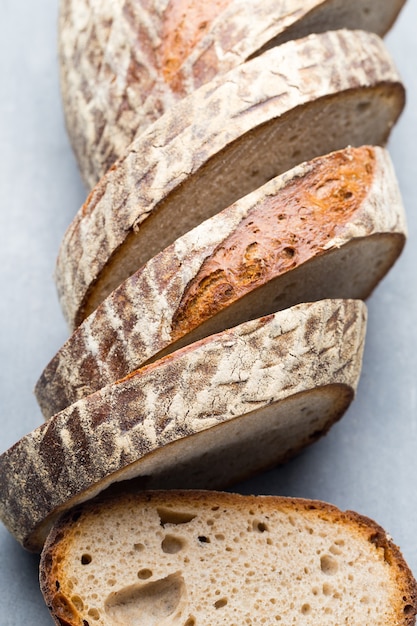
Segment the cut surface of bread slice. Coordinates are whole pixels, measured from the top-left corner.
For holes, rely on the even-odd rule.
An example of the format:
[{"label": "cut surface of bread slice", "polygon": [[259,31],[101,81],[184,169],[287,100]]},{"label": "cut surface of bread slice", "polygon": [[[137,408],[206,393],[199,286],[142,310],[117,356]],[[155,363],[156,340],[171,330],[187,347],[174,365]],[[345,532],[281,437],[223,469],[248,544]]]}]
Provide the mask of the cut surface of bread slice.
[{"label": "cut surface of bread slice", "polygon": [[132,371],[184,345],[248,320],[288,308],[300,302],[331,298],[366,298],[392,265],[402,250],[406,232],[404,212],[392,164],[385,148],[361,147],[342,150],[301,165],[270,182],[189,232],[150,261],[117,289],[77,329],[45,369],[35,388],[36,397],[45,417],[50,417],[79,399],[123,377]]},{"label": "cut surface of bread slice", "polygon": [[47,540],[40,562],[40,580],[42,593],[56,623],[71,626],[173,626],[191,626],[290,625],[333,626],[345,624],[352,626],[412,626],[417,610],[417,584],[399,549],[381,527],[372,520],[351,511],[344,512],[326,502],[273,496],[243,496],[231,493],[192,491],[157,491],[146,494],[129,494],[84,505],[70,512],[57,523]]},{"label": "cut surface of bread slice", "polygon": [[216,79],[181,101],[132,143],[125,157],[116,163],[95,188],[65,234],[60,250],[56,270],[56,281],[62,309],[71,327],[76,326],[99,305],[108,294],[149,259],[190,229],[279,174],[303,161],[351,145],[379,145],[384,143],[404,104],[404,90],[382,41],[375,35],[363,32],[337,31],[286,43],[233,70],[216,83]]},{"label": "cut surface of bread slice", "polygon": [[251,321],[182,349],[71,405],[22,439],[0,457],[0,516],[11,531],[28,549],[39,549],[54,518],[66,508],[92,497],[113,483],[134,478],[144,488],[187,487],[221,488],[286,460],[325,433],[344,412],[352,400],[360,374],[366,321],[366,305],[360,300],[324,300],[300,305],[273,315]]},{"label": "cut surface of bread slice", "polygon": [[145,3],[140,0],[100,0],[61,0],[59,36],[62,95],[68,130],[86,185],[91,188],[117,158],[121,157],[138,132],[154,121],[177,101],[217,75],[224,73],[269,47],[316,32],[346,28],[368,30],[383,35],[392,25],[405,0],[393,0],[381,3],[377,0],[263,0],[219,0],[208,2],[188,0]]}]

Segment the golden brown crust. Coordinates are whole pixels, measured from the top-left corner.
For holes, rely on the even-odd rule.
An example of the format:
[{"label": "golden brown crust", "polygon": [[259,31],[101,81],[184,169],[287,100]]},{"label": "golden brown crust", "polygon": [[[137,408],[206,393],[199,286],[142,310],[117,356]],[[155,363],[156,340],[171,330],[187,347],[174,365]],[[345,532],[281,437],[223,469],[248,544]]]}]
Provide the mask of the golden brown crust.
[{"label": "golden brown crust", "polygon": [[171,83],[174,91],[183,91],[183,86],[177,79],[179,69],[191,52],[211,28],[213,20],[221,14],[227,6],[231,4],[232,0],[214,0],[210,2],[198,3],[193,0],[170,0],[163,14],[161,33],[161,44],[157,49],[157,63],[166,82]]},{"label": "golden brown crust", "polygon": [[262,199],[262,206],[255,206],[229,237],[224,240],[203,263],[198,273],[187,286],[172,322],[172,335],[175,340],[217,313],[229,304],[275,277],[298,266],[316,254],[324,251],[327,243],[335,237],[360,207],[371,186],[375,173],[375,156],[373,148],[364,147],[353,150],[342,151],[313,160],[310,169],[304,176],[291,180],[275,197],[269,196]]}]

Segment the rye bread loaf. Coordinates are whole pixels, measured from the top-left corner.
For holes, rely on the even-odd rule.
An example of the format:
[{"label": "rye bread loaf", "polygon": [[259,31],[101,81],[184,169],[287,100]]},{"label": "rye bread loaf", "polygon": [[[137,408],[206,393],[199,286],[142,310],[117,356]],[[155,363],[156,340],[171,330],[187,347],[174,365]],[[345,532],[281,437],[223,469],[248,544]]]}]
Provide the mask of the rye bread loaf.
[{"label": "rye bread loaf", "polygon": [[384,143],[404,104],[404,91],[390,57],[377,35],[363,32],[336,31],[289,42],[271,50],[204,86],[181,101],[132,143],[124,158],[116,163],[94,189],[66,232],[60,249],[56,271],[56,281],[62,308],[70,326],[75,327],[102,302],[107,295],[150,258],[193,227],[275,176],[303,161],[351,145],[379,145]]},{"label": "rye bread loaf", "polygon": [[361,147],[342,150],[301,165],[273,180],[186,234],[150,261],[112,293],[76,330],[44,370],[35,388],[36,396],[44,416],[48,418],[79,399],[124,376],[133,370],[182,346],[245,321],[291,307],[299,302],[330,298],[366,298],[392,265],[402,250],[406,232],[404,211],[392,163],[385,149],[376,147]]},{"label": "rye bread loaf", "polygon": [[135,478],[141,488],[182,487],[220,488],[286,460],[325,433],[344,412],[352,400],[360,373],[365,329],[366,306],[360,300],[325,300],[300,305],[270,316],[251,321],[182,349],[71,405],[22,439],[0,457],[0,517],[9,529],[28,549],[39,550],[54,519],[66,509],[97,494],[113,483]]},{"label": "rye bread loaf", "polygon": [[47,540],[40,562],[40,582],[42,592],[56,624],[70,626],[173,626],[225,626],[289,624],[316,626],[335,626],[345,624],[352,626],[412,626],[417,610],[417,584],[399,549],[381,527],[368,518],[351,511],[344,512],[324,502],[271,496],[243,496],[230,493],[191,491],[135,494],[86,504],[70,512],[57,523]]},{"label": "rye bread loaf", "polygon": [[344,28],[370,30],[383,35],[394,21],[405,0],[382,2],[375,0],[256,0],[219,0],[201,3],[194,0],[146,2],[142,0],[61,0],[59,36],[62,95],[68,130],[84,181],[91,188],[117,158],[121,157],[138,132],[154,121],[178,100],[210,80],[217,74],[222,74],[269,47],[316,32]]}]

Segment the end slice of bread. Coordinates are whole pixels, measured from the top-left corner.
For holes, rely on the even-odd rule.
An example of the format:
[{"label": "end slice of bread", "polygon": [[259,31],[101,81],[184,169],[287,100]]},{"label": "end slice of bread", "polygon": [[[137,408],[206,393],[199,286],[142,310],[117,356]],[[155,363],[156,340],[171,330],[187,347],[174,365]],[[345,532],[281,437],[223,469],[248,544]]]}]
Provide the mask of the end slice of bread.
[{"label": "end slice of bread", "polygon": [[221,488],[288,459],[323,435],[343,415],[353,398],[361,369],[366,320],[366,306],[360,300],[325,300],[303,304],[270,316],[251,321],[188,346],[71,405],[22,439],[0,457],[0,517],[15,536],[29,549],[39,550],[54,519],[66,509],[97,494],[116,482],[135,479],[142,488]]},{"label": "end slice of bread", "polygon": [[45,369],[36,386],[35,393],[44,416],[48,418],[76,401],[152,361],[196,340],[246,321],[290,307],[298,303],[326,298],[367,298],[400,254],[406,237],[405,216],[394,170],[387,151],[383,148],[366,146],[359,148],[348,148],[303,164],[276,178],[186,234],[150,261],[112,293],[76,330]]},{"label": "end slice of bread", "polygon": [[71,626],[196,626],[286,625],[331,626],[345,624],[357,626],[412,626],[417,610],[417,585],[400,551],[380,526],[371,520],[351,511],[344,512],[324,502],[271,496],[244,496],[219,492],[171,491],[126,495],[85,505],[70,512],[60,520],[49,535],[41,557],[40,578],[42,592],[56,624]]},{"label": "end slice of bread", "polygon": [[271,179],[303,161],[352,145],[384,145],[404,105],[404,90],[391,58],[383,43],[376,35],[360,31],[333,31],[286,43],[263,54],[202,87],[178,103],[135,140],[124,155],[98,183],[66,232],[59,253],[56,270],[56,281],[62,308],[70,326],[74,328],[102,302],[106,296],[152,257],[189,230]]}]

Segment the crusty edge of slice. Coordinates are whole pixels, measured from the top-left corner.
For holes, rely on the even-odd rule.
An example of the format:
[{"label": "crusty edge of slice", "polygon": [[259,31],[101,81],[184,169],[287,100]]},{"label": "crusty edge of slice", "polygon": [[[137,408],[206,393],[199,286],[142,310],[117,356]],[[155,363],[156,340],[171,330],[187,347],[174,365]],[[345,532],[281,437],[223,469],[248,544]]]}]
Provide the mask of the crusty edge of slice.
[{"label": "crusty edge of slice", "polygon": [[[264,318],[251,321],[182,349],[75,403],[23,438],[0,457],[0,517],[17,539],[31,549],[40,549],[47,529],[54,518],[67,507],[95,495],[113,482],[174,466],[178,473],[178,463],[193,455],[193,472],[197,467],[201,457],[195,457],[197,440],[191,437],[205,432],[214,437],[214,451],[225,445],[222,435],[228,423],[234,428],[236,418],[262,411],[274,416],[279,403],[307,392],[317,394],[328,385],[341,389],[334,397],[335,414],[332,421],[339,418],[352,399],[360,374],[366,322],[366,305],[360,300],[326,300],[300,305]],[[308,411],[297,415],[303,429],[294,442],[291,428],[284,430],[289,443],[280,452],[284,460],[301,445],[313,440],[330,427],[329,423],[318,426]],[[236,445],[237,432],[225,447]],[[257,421],[256,428],[264,429],[263,421]],[[309,422],[310,436],[303,426]],[[228,469],[228,481],[234,480]],[[263,444],[269,446],[270,435]]]},{"label": "crusty edge of slice", "polygon": [[[278,524],[275,517],[300,515],[313,525],[318,524],[323,533],[327,524],[340,527],[364,541],[364,550],[377,550],[376,559],[384,563],[387,580],[387,600],[392,606],[393,617],[398,625],[413,626],[417,610],[417,583],[399,548],[381,526],[371,519],[353,511],[343,511],[331,504],[317,500],[277,496],[249,495],[210,491],[171,491],[152,491],[145,493],[123,494],[116,497],[96,500],[77,507],[61,517],[49,533],[42,552],[39,571],[41,591],[54,619],[64,618],[75,624],[80,617],[79,612],[68,593],[70,572],[66,570],[66,560],[80,555],[72,553],[77,536],[81,533],[85,542],[89,536],[84,523],[101,516],[108,520],[127,509],[136,510],[138,516],[149,514],[149,523],[155,522],[155,528],[149,526],[149,533],[158,535],[165,514],[168,525],[166,533],[172,532],[169,522],[170,511],[178,514],[178,521],[185,523],[193,522],[193,534],[206,535],[209,530],[207,519],[213,521],[214,511],[223,511],[237,518],[241,515],[260,525],[267,532],[272,520]],[[166,566],[161,565],[159,576],[166,575]],[[90,550],[94,553],[94,538],[90,537]],[[251,538],[257,536],[249,533],[246,539],[248,546]],[[122,526],[117,532],[124,531]],[[158,562],[158,553],[154,558]],[[191,551],[193,546],[186,546]]]},{"label": "crusty edge of slice", "polygon": [[[295,266],[300,268],[316,256],[339,250],[355,239],[367,238],[377,234],[399,235],[392,244],[393,250],[387,264],[391,265],[400,253],[406,234],[405,216],[393,166],[387,150],[379,147],[364,147],[360,149],[349,148],[298,166],[268,183],[186,234],[150,261],[117,289],[80,325],[44,370],[35,388],[36,397],[45,417],[50,417],[70,404],[116,380],[156,358],[161,351],[166,354],[183,345],[226,328],[214,307],[211,323],[189,320],[188,327],[178,327],[175,320],[192,281],[231,236],[247,239],[249,249],[258,235],[246,234],[242,222],[262,217],[263,203],[274,197],[276,216],[287,209],[284,201],[279,202],[281,191],[287,189],[297,191],[296,185],[323,163],[333,174],[334,162],[340,159],[341,165],[368,157],[374,168],[364,194],[362,187],[349,193],[357,193],[358,205],[353,214],[337,230],[337,234],[305,257],[296,255],[289,268],[277,269],[260,277],[257,273],[239,278],[247,291],[259,290],[255,314],[247,312],[242,305],[245,295],[234,295],[226,300],[222,294],[221,310],[234,305],[234,312],[229,317],[235,320],[230,326],[312,299],[310,280],[308,298],[304,282],[291,301],[280,296],[279,284],[274,285],[274,296],[262,296],[263,285],[281,275],[293,273]],[[328,294],[334,287],[319,279],[314,299],[333,297],[367,298],[388,268],[381,266],[381,271],[364,274],[370,281],[363,280],[357,287],[353,279],[349,291]],[[281,240],[288,223],[277,220],[268,225],[268,236]],[[260,245],[259,262],[266,267],[272,262],[268,256],[278,244],[268,239],[266,252]],[[231,275],[242,270],[244,258],[234,256],[227,265]],[[352,266],[344,271],[355,273],[357,253],[353,253]],[[321,231],[332,230],[334,226],[325,222]],[[305,225],[306,231],[312,226],[307,219]],[[343,176],[340,185],[342,190],[344,181]]]},{"label": "crusty edge of slice", "polygon": [[[222,155],[226,148],[240,151],[238,156],[230,154],[227,158],[228,168],[234,168],[235,159],[241,160],[243,147],[249,141],[244,157],[252,159],[249,144],[259,139],[251,131],[267,128],[290,111],[297,111],[298,119],[303,108],[336,94],[342,99],[356,90],[366,98],[366,89],[382,89],[391,100],[389,108],[391,120],[378,138],[363,138],[361,142],[384,143],[392,125],[402,109],[404,93],[393,63],[382,42],[376,35],[359,31],[338,31],[308,37],[273,49],[204,86],[180,102],[132,143],[125,157],[115,164],[92,192],[64,236],[58,258],[55,277],[63,312],[71,326],[78,325],[83,317],[87,299],[101,276],[112,282],[114,288],[140,265],[188,230],[271,178],[301,161],[318,155],[293,156],[279,148],[279,138],[274,136],[274,148],[268,155],[267,165],[240,180],[238,186],[224,184],[209,194],[210,187],[226,169]],[[172,211],[184,193],[189,194],[189,184],[199,189],[202,206],[192,212],[180,212],[181,219],[170,218],[169,226],[162,221],[162,204],[165,216]],[[119,279],[122,263],[110,265],[115,257],[122,254],[122,248],[129,236],[135,238],[135,255],[141,254],[144,259],[137,259],[137,266]],[[158,220],[158,250],[148,231],[152,220]],[[326,152],[343,147],[337,137]],[[285,156],[287,160],[279,166],[274,161]],[[214,167],[221,169],[214,175]]]}]

